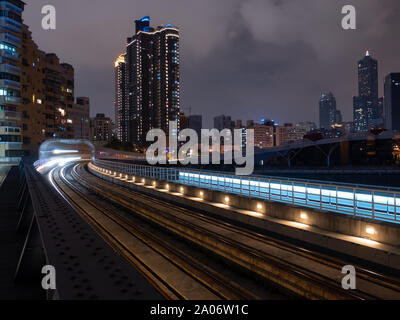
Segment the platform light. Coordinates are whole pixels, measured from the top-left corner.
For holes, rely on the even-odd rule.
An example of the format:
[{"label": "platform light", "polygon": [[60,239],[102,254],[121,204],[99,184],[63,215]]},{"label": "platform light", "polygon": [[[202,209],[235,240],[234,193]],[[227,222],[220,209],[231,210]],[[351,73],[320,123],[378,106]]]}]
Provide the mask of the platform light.
[{"label": "platform light", "polygon": [[202,192],[201,190],[199,194],[202,199],[204,195],[204,194],[203,190]]},{"label": "platform light", "polygon": [[300,218],[304,220],[307,220],[308,219],[308,215],[307,214],[303,212],[303,213],[300,214]]},{"label": "platform light", "polygon": [[180,191],[183,195],[184,191],[184,188],[182,187],[181,186]]},{"label": "platform light", "polygon": [[153,185],[155,188],[156,184],[156,181],[153,181]]},{"label": "platform light", "polygon": [[166,184],[165,188],[167,189],[165,190],[169,190],[170,188],[169,184]]},{"label": "platform light", "polygon": [[128,180],[128,175],[126,175],[125,178],[126,179]]},{"label": "platform light", "polygon": [[257,207],[258,210],[262,210],[263,208],[262,204],[260,202],[259,204],[258,202]]},{"label": "platform light", "polygon": [[225,203],[229,204],[230,200],[230,199],[227,195],[225,198]]},{"label": "platform light", "polygon": [[145,179],[142,179],[142,183],[145,184]]},{"label": "platform light", "polygon": [[135,182],[136,181],[136,177],[133,176],[132,178],[132,182]]},{"label": "platform light", "polygon": [[366,229],[366,233],[370,235],[374,235],[376,234],[376,230],[372,227],[367,227]]}]

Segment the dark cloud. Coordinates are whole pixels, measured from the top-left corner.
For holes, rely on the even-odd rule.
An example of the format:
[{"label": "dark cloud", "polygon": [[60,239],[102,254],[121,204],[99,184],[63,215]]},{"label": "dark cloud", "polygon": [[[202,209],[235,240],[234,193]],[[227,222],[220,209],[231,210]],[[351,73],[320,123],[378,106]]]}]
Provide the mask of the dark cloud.
[{"label": "dark cloud", "polygon": [[318,120],[317,104],[321,91],[333,91],[346,120],[352,120],[352,96],[356,94],[356,72],[357,62],[368,48],[379,61],[381,84],[386,73],[400,71],[399,53],[400,15],[400,2],[396,0],[353,0],[349,2],[357,8],[357,31],[344,31],[341,27],[341,8],[349,1],[293,0],[158,0],[89,0],[49,1],[57,8],[57,31],[45,31],[41,29],[41,6],[49,4],[48,0],[28,1],[24,17],[33,32],[34,39],[43,50],[57,53],[63,60],[75,65],[77,94],[90,96],[92,103],[92,113],[103,112],[113,116],[114,82],[113,60],[123,51],[126,37],[133,34],[135,19],[145,15],[151,15],[154,25],[173,23],[181,28],[183,95],[183,108],[192,107],[192,113],[202,113],[206,118],[206,125],[211,126],[213,116],[223,113],[245,120],[269,117],[282,122],[289,121]]}]

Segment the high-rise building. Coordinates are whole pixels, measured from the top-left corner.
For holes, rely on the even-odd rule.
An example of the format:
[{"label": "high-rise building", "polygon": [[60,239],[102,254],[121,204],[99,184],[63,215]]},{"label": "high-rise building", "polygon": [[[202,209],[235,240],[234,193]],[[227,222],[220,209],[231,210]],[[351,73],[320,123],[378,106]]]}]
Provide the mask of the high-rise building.
[{"label": "high-rise building", "polygon": [[91,140],[93,141],[106,142],[111,140],[113,135],[112,134],[112,130],[113,124],[110,118],[105,116],[105,114],[97,114],[96,117],[91,119]]},{"label": "high-rise building", "polygon": [[5,0],[0,2],[0,66],[1,70],[0,75],[0,162],[9,163],[17,163],[23,155],[22,147],[21,128],[19,123],[21,119],[21,115],[17,109],[21,102],[21,61],[19,51],[21,41],[22,19],[22,13],[24,9],[24,2],[17,0]]},{"label": "high-rise building", "polygon": [[74,137],[73,128],[73,123],[71,118],[71,114],[74,104],[74,68],[69,64],[61,62],[55,53],[45,54],[45,77],[44,81],[45,85],[45,124],[46,138],[71,139]]},{"label": "high-rise building", "polygon": [[27,25],[23,25],[22,30],[22,43],[20,51],[22,65],[21,86],[21,103],[18,110],[21,114],[22,139],[23,143],[22,149],[26,155],[38,155],[39,147],[46,139],[45,120],[45,86],[44,81],[45,77],[44,73],[45,65],[45,53],[41,51],[33,40],[32,35]]},{"label": "high-rise building", "polygon": [[129,114],[127,89],[127,69],[126,65],[125,54],[121,54],[115,62],[115,122],[117,129],[117,137],[121,142],[125,143],[129,141]]},{"label": "high-rise building", "polygon": [[384,97],[380,97],[378,100],[378,103],[376,112],[375,127],[378,128],[382,128],[382,130],[385,126],[384,113]]},{"label": "high-rise building", "polygon": [[73,128],[73,134],[75,139],[83,139],[90,140],[90,99],[87,97],[78,97],[71,113],[71,117]]},{"label": "high-rise building", "polygon": [[385,128],[389,130],[400,131],[400,73],[391,73],[385,77],[385,82],[384,86],[385,90],[384,104],[384,108]]},{"label": "high-rise building", "polygon": [[358,62],[358,97],[354,97],[354,123],[356,131],[367,131],[372,128],[377,128],[379,120],[378,89],[378,64],[377,60],[373,59],[368,51],[367,52],[364,58]]},{"label": "high-rise building", "polygon": [[249,129],[253,127],[254,125],[254,120],[247,120],[246,123],[246,127]]},{"label": "high-rise building", "polygon": [[220,131],[221,131],[225,129],[231,129],[232,121],[230,116],[220,115],[221,116],[214,117],[214,128],[219,130]]},{"label": "high-rise building", "polygon": [[254,124],[252,128],[250,129],[254,129],[254,146],[260,149],[271,148],[275,146],[275,127],[274,123],[270,122],[272,123],[260,124]]},{"label": "high-rise building", "polygon": [[334,96],[330,91],[328,94],[323,93],[319,102],[320,128],[329,130],[336,122],[337,124],[337,117],[341,117],[340,112],[341,111],[337,110],[336,100]]},{"label": "high-rise building", "polygon": [[284,125],[279,126],[275,126],[275,137],[276,135],[275,144],[277,146],[279,146],[287,144],[290,142],[290,138],[289,134],[293,128],[293,124],[289,123],[285,123]]},{"label": "high-rise building", "polygon": [[366,100],[367,101],[366,97],[362,97],[356,96],[357,97],[353,97],[353,110],[354,126],[354,130],[355,132],[366,131],[368,130],[368,122],[367,113],[365,107],[367,104]]},{"label": "high-rise building", "polygon": [[200,115],[190,115],[189,118],[189,128],[195,130],[198,136],[201,137],[201,131],[203,127],[202,124],[202,116]]},{"label": "high-rise building", "polygon": [[188,129],[189,127],[189,117],[184,114],[184,112],[180,112],[179,116],[180,118],[180,130]]},{"label": "high-rise building", "polygon": [[127,40],[127,50],[125,59],[127,67],[129,118],[129,141],[139,146],[147,146],[152,142],[146,142],[146,135],[152,128],[158,128],[169,134],[169,121],[177,121],[179,131],[180,91],[180,54],[179,41],[180,37],[178,28],[170,24],[154,28],[150,27],[150,17],[144,17],[136,22],[136,33]]}]

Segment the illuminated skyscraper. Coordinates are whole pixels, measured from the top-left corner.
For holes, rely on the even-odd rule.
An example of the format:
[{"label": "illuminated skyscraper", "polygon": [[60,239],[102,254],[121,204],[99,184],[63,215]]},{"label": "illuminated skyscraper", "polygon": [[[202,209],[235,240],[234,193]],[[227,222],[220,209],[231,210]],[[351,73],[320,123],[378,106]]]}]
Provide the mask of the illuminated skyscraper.
[{"label": "illuminated skyscraper", "polygon": [[366,131],[379,125],[378,123],[380,119],[379,113],[378,82],[378,62],[370,56],[370,54],[367,50],[366,56],[358,62],[358,84],[359,92],[358,97],[354,97],[354,122],[356,131]]},{"label": "illuminated skyscraper", "polygon": [[21,58],[18,52],[21,44],[22,18],[21,16],[24,9],[24,2],[17,0],[6,0],[0,2],[0,66],[2,70],[0,78],[0,162],[9,162],[13,163],[18,162],[20,158],[23,154],[22,149],[21,128],[19,123],[21,119],[21,114],[17,109],[21,102]]},{"label": "illuminated skyscraper", "polygon": [[128,106],[127,83],[127,70],[126,65],[125,54],[121,54],[115,62],[115,121],[117,129],[117,136],[120,141],[124,143],[129,142],[129,110]]},{"label": "illuminated skyscraper", "polygon": [[330,92],[326,94],[322,94],[321,98],[319,102],[320,127],[321,128],[329,130],[332,126],[333,125],[338,122],[341,122],[341,114],[339,110],[337,110],[337,106],[335,96]]},{"label": "illuminated skyscraper", "polygon": [[156,28],[150,27],[150,17],[145,17],[136,21],[136,34],[128,39],[126,57],[129,118],[129,141],[141,147],[147,147],[150,143],[146,142],[146,134],[152,129],[157,128],[161,129],[168,134],[170,121],[177,121],[179,130],[180,92],[180,71],[179,34],[178,28],[172,25],[160,26]]},{"label": "illuminated skyscraper", "polygon": [[391,73],[385,77],[385,93],[384,108],[385,124],[385,128],[389,130],[400,131],[400,73]]}]

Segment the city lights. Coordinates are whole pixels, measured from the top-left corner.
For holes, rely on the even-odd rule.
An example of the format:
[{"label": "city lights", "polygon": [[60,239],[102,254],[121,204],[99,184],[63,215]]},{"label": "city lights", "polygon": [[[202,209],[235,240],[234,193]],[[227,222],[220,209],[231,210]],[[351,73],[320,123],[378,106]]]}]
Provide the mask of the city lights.
[{"label": "city lights", "polygon": [[302,213],[301,212],[300,217],[302,220],[307,220],[308,219],[308,215],[306,213]]},{"label": "city lights", "polygon": [[366,229],[366,233],[370,235],[375,235],[376,233],[375,229],[372,227],[367,227]]}]

